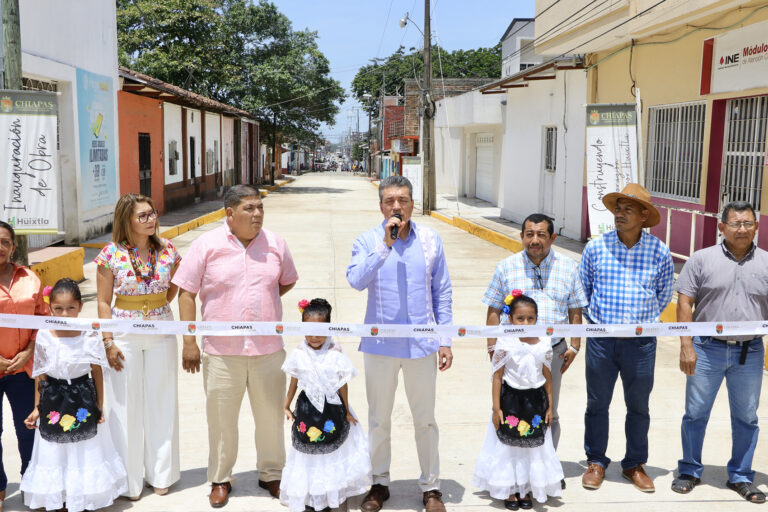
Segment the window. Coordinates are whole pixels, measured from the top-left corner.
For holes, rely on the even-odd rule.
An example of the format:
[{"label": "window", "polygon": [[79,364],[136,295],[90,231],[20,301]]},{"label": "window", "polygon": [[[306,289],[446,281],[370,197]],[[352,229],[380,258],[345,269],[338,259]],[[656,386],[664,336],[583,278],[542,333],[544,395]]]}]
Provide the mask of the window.
[{"label": "window", "polygon": [[721,200],[721,207],[731,201],[748,201],[757,211],[761,210],[762,174],[765,162],[766,142],[766,125],[768,121],[768,96],[753,97],[728,100],[727,104],[723,153]]},{"label": "window", "polygon": [[704,134],[705,110],[705,102],[649,107],[646,187],[653,195],[686,201],[699,202],[700,190]]},{"label": "window", "polygon": [[519,71],[522,71],[526,69],[534,67],[536,65],[533,63],[521,63],[519,66]]},{"label": "window", "polygon": [[171,140],[168,145],[168,153],[169,171],[169,175],[174,175],[178,174],[178,170],[177,163],[179,159],[179,154],[177,148],[177,140]]},{"label": "window", "polygon": [[557,132],[557,127],[545,127],[544,154],[544,169],[549,172],[556,172]]}]

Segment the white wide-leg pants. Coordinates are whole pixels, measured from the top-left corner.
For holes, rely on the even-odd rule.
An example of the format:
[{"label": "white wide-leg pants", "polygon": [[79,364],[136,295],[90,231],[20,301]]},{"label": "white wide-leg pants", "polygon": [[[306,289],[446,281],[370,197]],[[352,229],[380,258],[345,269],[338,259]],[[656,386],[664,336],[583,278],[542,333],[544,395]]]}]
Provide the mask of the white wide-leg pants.
[{"label": "white wide-leg pants", "polygon": [[125,357],[124,368],[118,372],[111,368],[105,372],[105,385],[106,405],[110,429],[115,447],[125,464],[128,477],[128,490],[126,496],[133,497],[141,494],[144,480],[153,487],[162,488],[169,487],[180,479],[178,407],[178,351],[176,335],[116,335],[114,341]]}]

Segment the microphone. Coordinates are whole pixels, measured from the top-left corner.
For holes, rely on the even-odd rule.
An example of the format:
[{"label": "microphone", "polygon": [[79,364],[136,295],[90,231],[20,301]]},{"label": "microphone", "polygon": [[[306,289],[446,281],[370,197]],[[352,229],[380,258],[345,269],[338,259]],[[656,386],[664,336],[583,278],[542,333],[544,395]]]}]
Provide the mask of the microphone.
[{"label": "microphone", "polygon": [[[397,226],[392,226],[391,229],[390,235],[392,240],[396,240],[398,235],[399,227]],[[402,216],[400,214],[396,213],[392,216],[395,218],[402,220]]]}]

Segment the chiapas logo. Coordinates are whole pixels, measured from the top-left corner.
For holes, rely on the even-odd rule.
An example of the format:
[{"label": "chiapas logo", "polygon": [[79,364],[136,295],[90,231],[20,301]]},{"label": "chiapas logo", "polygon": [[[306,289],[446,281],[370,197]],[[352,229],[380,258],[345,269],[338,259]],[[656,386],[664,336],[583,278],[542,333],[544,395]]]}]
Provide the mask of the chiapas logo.
[{"label": "chiapas logo", "polygon": [[546,330],[546,334],[547,336],[551,336],[552,335],[554,331],[554,327],[550,326],[548,326]]},{"label": "chiapas logo", "polygon": [[370,330],[371,337],[372,336],[377,336],[379,332],[379,331],[378,327],[374,326],[372,326]]},{"label": "chiapas logo", "polygon": [[643,329],[642,326],[636,326],[635,330],[635,334],[638,336],[639,336],[643,333]]},{"label": "chiapas logo", "polygon": [[717,324],[716,326],[716,330],[717,334],[722,334],[723,330],[723,325],[721,324]]},{"label": "chiapas logo", "polygon": [[590,112],[589,117],[590,124],[594,125],[598,124],[600,119],[600,115],[598,111],[594,110]]},{"label": "chiapas logo", "polygon": [[10,97],[5,96],[1,99],[0,100],[0,110],[5,113],[7,113],[11,112],[13,107],[13,103]]},{"label": "chiapas logo", "polygon": [[458,330],[458,336],[462,337],[466,335],[466,328],[462,327],[461,326]]},{"label": "chiapas logo", "polygon": [[284,329],[283,326],[284,325],[278,324],[275,327],[276,333],[278,334],[282,334]]},{"label": "chiapas logo", "polygon": [[91,326],[93,330],[99,330],[100,328],[100,323],[98,322],[93,322]]},{"label": "chiapas logo", "polygon": [[188,323],[188,331],[190,334],[194,334],[196,331],[196,326],[194,323],[190,323],[189,325]]}]

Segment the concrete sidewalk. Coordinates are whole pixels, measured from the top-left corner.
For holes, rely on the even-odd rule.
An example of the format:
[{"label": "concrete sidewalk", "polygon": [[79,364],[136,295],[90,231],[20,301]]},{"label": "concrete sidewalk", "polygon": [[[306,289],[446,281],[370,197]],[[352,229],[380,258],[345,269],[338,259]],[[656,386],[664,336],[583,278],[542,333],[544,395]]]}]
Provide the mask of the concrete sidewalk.
[{"label": "concrete sidewalk", "polygon": [[[583,350],[563,379],[560,414],[563,431],[559,451],[568,486],[560,500],[551,499],[544,505],[535,505],[535,510],[559,509],[579,511],[656,510],[696,511],[709,510],[752,510],[752,506],[725,487],[725,465],[730,456],[730,427],[726,392],[720,391],[713,411],[704,448],[705,471],[702,484],[686,497],[671,492],[672,472],[681,454],[680,423],[682,417],[685,378],[678,368],[678,339],[661,337],[658,344],[655,388],[651,398],[650,456],[647,471],[658,487],[655,494],[642,494],[621,478],[618,462],[608,468],[606,481],[599,491],[587,491],[579,484],[584,465],[583,438],[586,397]],[[366,178],[314,173],[298,177],[296,181],[271,193],[265,200],[265,226],[286,238],[301,277],[296,287],[283,298],[284,321],[299,321],[298,300],[324,296],[333,305],[333,321],[356,323],[363,321],[365,293],[354,291],[344,277],[355,236],[381,221],[376,191]],[[504,507],[471,486],[474,462],[483,442],[491,404],[489,363],[484,339],[462,339],[454,342],[455,367],[438,376],[437,419],[440,431],[442,489],[448,510],[479,511]],[[179,403],[182,477],[167,496],[159,497],[147,490],[138,503],[120,499],[108,510],[165,511],[170,510],[207,511],[207,432],[201,376],[179,373]],[[415,221],[438,230],[443,240],[453,285],[454,323],[484,325],[486,307],[480,302],[495,265],[510,252],[432,217],[414,216]],[[393,447],[391,498],[383,510],[422,510],[417,481],[419,474],[411,416],[401,382],[392,415]],[[257,486],[252,420],[247,402],[240,410],[239,453],[233,495],[225,511],[287,511]],[[6,510],[23,509],[18,491],[19,465],[9,407],[4,405],[5,465],[10,480]],[[350,383],[350,402],[367,428],[367,411],[362,356],[357,350],[358,339],[340,338],[341,344],[361,374]],[[612,410],[608,455],[617,461],[622,458],[624,447],[624,408],[621,388],[617,385]],[[82,317],[95,317],[95,265],[86,259],[83,289],[86,300]],[[766,491],[768,456],[763,442],[755,454],[756,484]],[[184,233],[173,240],[183,254],[200,233],[219,227],[221,220]],[[286,336],[286,349],[291,350],[301,340]],[[765,405],[758,412],[761,424],[767,421]],[[286,446],[289,442],[289,426],[286,422]]]}]

